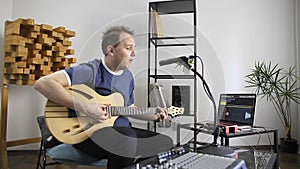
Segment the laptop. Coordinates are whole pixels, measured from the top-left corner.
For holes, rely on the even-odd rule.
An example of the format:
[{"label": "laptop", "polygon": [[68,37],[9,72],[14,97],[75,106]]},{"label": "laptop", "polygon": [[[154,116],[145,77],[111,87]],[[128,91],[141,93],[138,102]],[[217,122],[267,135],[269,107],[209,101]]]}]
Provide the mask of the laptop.
[{"label": "laptop", "polygon": [[250,128],[253,126],[254,122],[255,109],[256,101],[256,94],[250,93],[236,93],[234,94],[220,94],[219,102],[218,115],[220,125],[238,125],[239,129],[246,128]]}]

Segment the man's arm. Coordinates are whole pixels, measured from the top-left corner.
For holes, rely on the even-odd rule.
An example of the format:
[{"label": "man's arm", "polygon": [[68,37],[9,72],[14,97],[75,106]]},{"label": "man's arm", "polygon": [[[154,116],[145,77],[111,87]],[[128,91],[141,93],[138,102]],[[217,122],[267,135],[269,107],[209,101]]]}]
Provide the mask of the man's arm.
[{"label": "man's arm", "polygon": [[34,86],[35,89],[50,100],[55,102],[61,105],[63,105],[69,108],[74,108],[73,100],[70,94],[66,91],[64,87],[69,85],[68,84],[67,78],[65,75],[62,71],[58,71],[49,75],[42,77],[38,80],[36,82]]},{"label": "man's arm", "polygon": [[88,104],[79,100],[75,98],[63,87],[68,86],[68,81],[66,76],[64,72],[60,71],[58,71],[43,77],[36,81],[34,88],[50,100],[57,103],[57,104],[62,105],[71,109],[75,109],[75,104],[76,106],[76,111],[86,114],[91,117],[99,121],[102,121],[107,119],[108,115],[104,107],[106,106],[99,104],[101,103],[96,103]]}]

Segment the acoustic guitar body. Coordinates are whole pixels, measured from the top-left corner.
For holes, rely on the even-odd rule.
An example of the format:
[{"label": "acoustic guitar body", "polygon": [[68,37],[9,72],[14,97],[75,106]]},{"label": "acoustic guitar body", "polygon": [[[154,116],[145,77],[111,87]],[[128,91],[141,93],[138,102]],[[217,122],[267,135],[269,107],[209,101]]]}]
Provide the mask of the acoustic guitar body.
[{"label": "acoustic guitar body", "polygon": [[[104,127],[113,126],[114,123],[118,116],[112,116],[106,121],[101,123],[97,122],[91,118],[81,113],[77,113],[77,116],[70,117],[69,113],[69,109],[65,107],[48,100],[45,110],[45,120],[48,128],[55,138],[64,143],[71,144],[76,144],[81,142],[85,140],[96,131]],[[102,96],[98,94],[92,89],[85,85],[82,84],[78,85],[74,85],[66,88],[67,91],[71,93],[74,98],[83,100],[88,103],[100,103],[109,106],[124,106],[124,101],[123,96],[119,93],[114,93],[108,96]],[[76,111],[76,104],[75,109]]]}]

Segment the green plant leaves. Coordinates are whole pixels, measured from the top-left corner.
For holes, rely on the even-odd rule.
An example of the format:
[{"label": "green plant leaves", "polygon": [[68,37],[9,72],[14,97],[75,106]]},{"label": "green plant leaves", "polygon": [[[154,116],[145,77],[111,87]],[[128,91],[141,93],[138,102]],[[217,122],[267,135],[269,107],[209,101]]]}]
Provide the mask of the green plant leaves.
[{"label": "green plant leaves", "polygon": [[[268,102],[271,102],[274,106],[275,109],[279,116],[281,121],[284,126],[289,128],[291,127],[291,114],[290,105],[292,101],[296,102],[296,103],[300,104],[300,92],[299,94],[300,89],[297,84],[300,79],[295,73],[295,69],[296,68],[292,67],[287,70],[283,68],[280,68],[278,64],[272,65],[272,63],[261,62],[257,61],[259,62],[255,62],[255,65],[253,69],[251,69],[251,73],[245,76],[246,80],[244,81],[249,84],[245,86],[247,87],[254,88],[257,95],[262,98],[266,98]],[[290,138],[290,128],[289,130],[286,136]]]}]

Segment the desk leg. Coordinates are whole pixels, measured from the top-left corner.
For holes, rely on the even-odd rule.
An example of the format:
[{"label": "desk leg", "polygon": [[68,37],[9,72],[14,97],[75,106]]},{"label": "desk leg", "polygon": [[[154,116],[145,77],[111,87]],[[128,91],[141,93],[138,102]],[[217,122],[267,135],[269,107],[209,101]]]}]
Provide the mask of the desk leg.
[{"label": "desk leg", "polygon": [[278,154],[278,132],[276,129],[273,134],[274,134],[274,152]]},{"label": "desk leg", "polygon": [[179,146],[180,146],[180,127],[181,126],[177,125],[177,136],[176,141],[177,141],[176,145]]},{"label": "desk leg", "polygon": [[221,137],[221,146],[225,145],[224,144],[224,137],[221,136],[220,139]]},{"label": "desk leg", "polygon": [[277,156],[276,159],[276,166],[274,167],[278,168],[279,166],[279,161],[278,146],[278,130],[276,130],[273,132],[274,136],[274,153],[278,154],[275,156]]},{"label": "desk leg", "polygon": [[225,146],[229,146],[229,138],[227,137],[225,137]]}]

